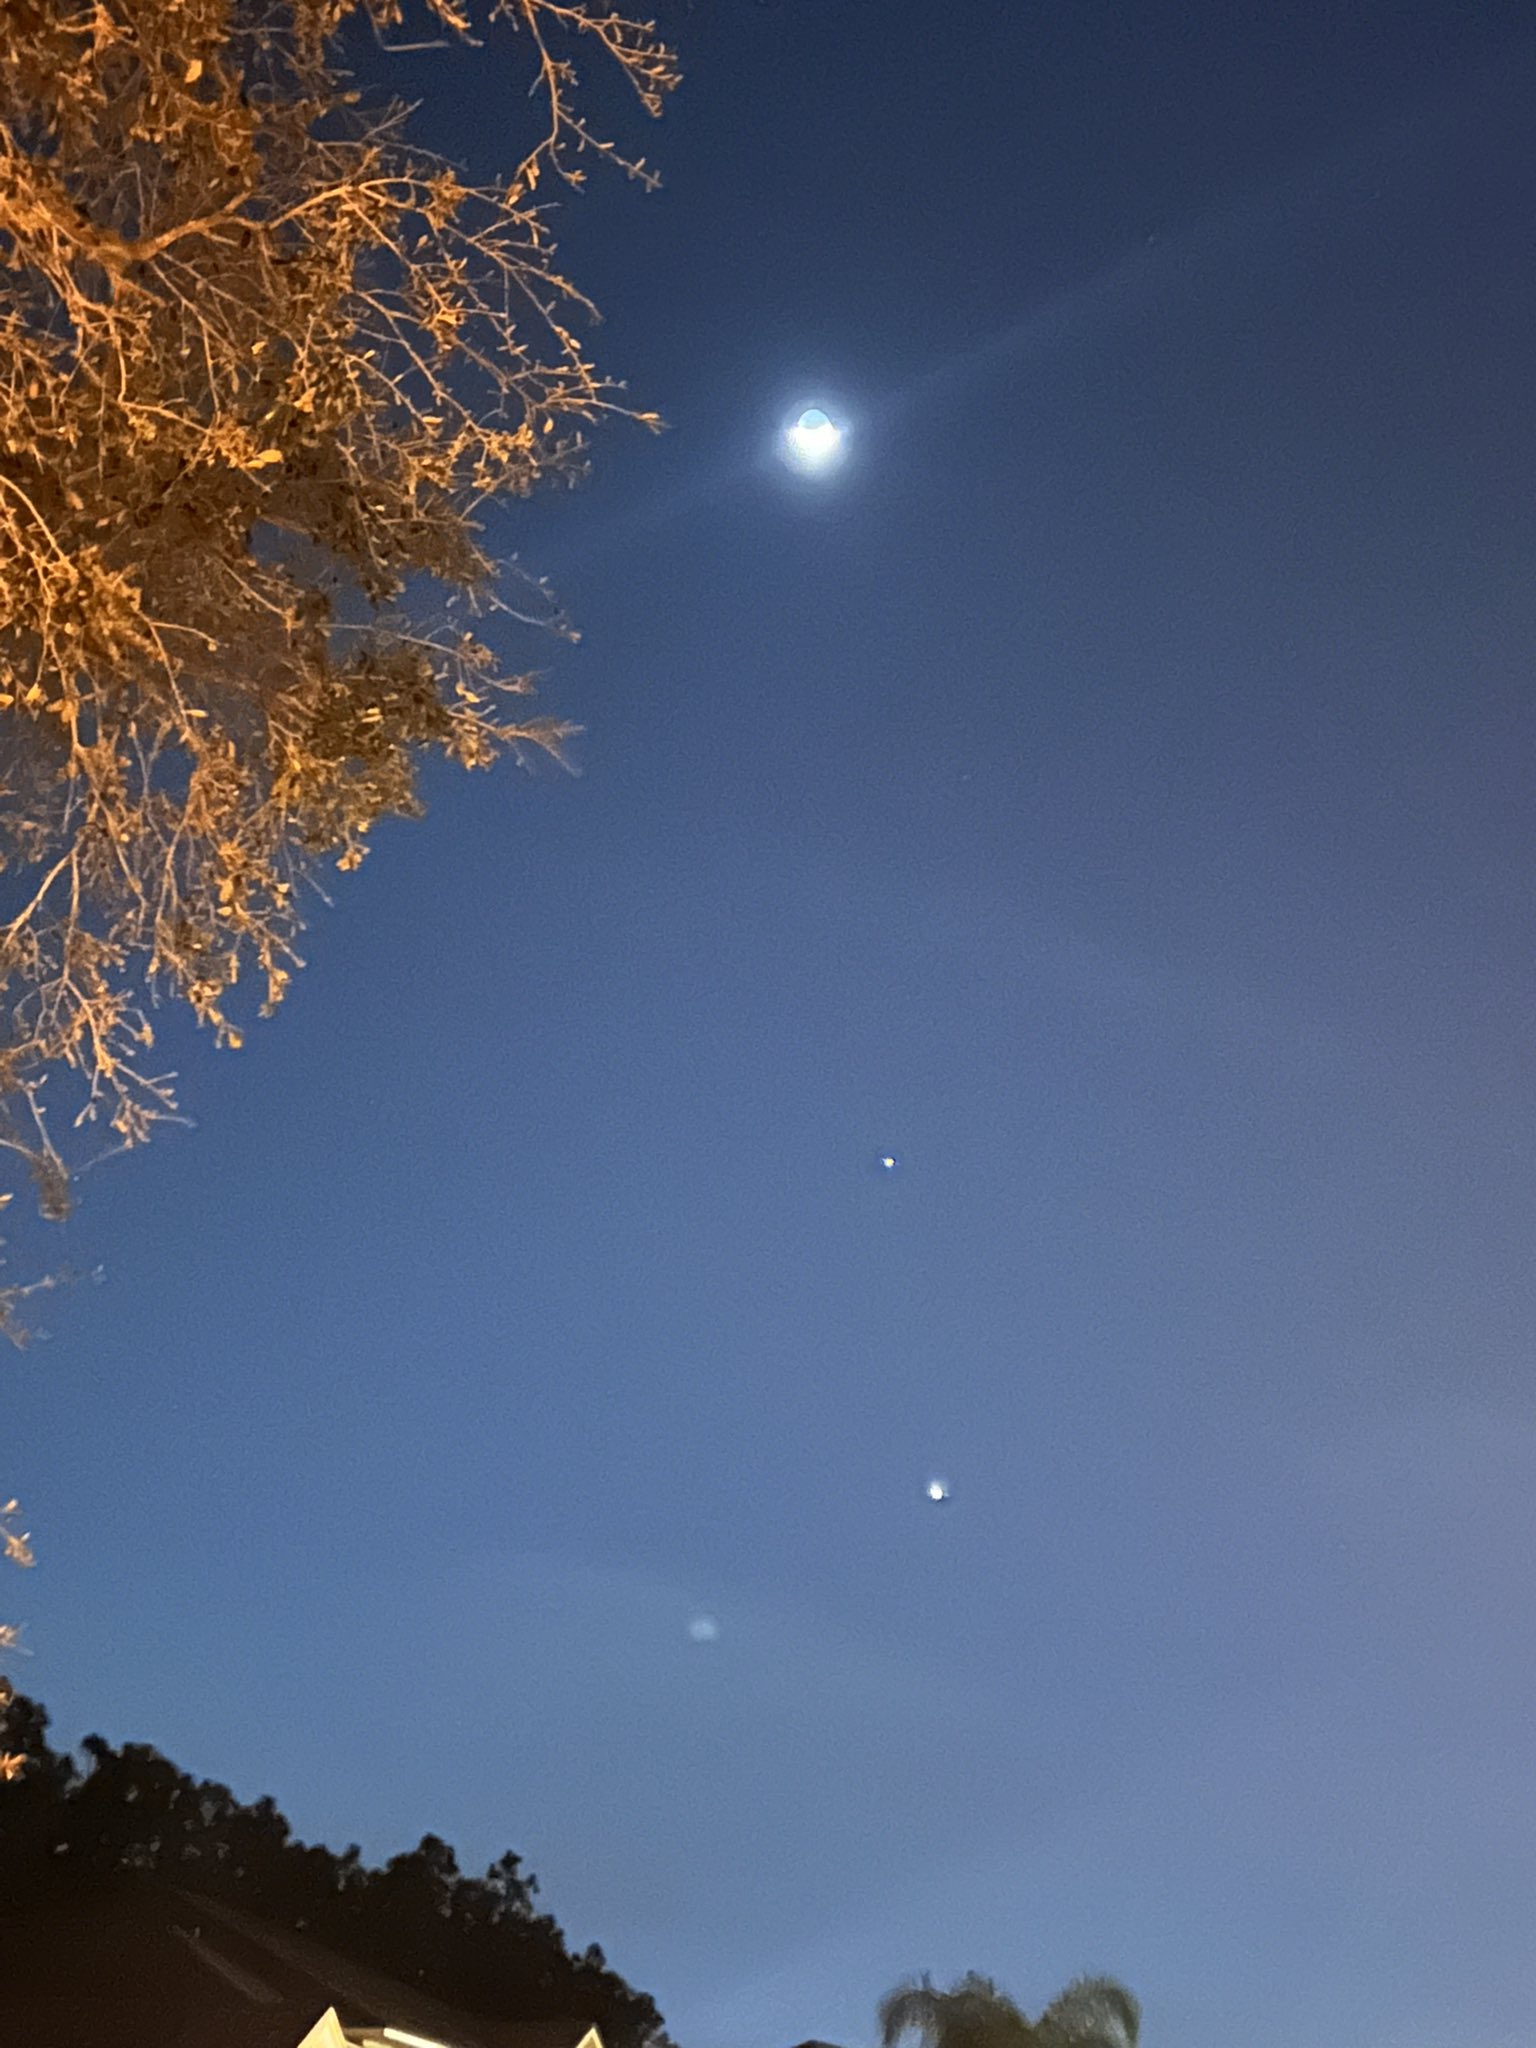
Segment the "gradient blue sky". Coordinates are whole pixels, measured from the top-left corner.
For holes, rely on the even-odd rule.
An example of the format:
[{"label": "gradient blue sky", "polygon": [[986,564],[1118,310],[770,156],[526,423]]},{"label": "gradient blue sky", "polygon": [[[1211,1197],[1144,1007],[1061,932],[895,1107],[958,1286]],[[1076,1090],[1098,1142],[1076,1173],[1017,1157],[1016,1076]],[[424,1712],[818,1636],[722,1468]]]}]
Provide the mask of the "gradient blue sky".
[{"label": "gradient blue sky", "polygon": [[[281,1802],[304,1832],[381,1854],[438,1830],[474,1865],[515,1845],[569,1929],[657,1996],[684,2048],[868,2041],[877,1996],[906,1971],[990,1970],[1033,2004],[1081,1967],[1115,1970],[1144,1996],[1149,2048],[1504,2048],[1536,2024],[1532,1574],[1536,1563],[1536,1013],[1532,951],[1536,461],[1536,44],[1513,6],[1060,0],[714,0],[678,17],[689,84],[654,136],[665,193],[599,182],[568,221],[571,261],[608,310],[604,356],[674,423],[665,441],[610,434],[589,489],[506,517],[496,537],[560,584],[586,640],[550,656],[546,703],[587,723],[582,778],[434,779],[430,820],[393,831],[312,928],[309,974],[241,1055],[185,1046],[184,1090],[200,1126],[87,1176],[66,1253],[108,1277],[56,1305],[52,1341],[7,1370],[7,1474],[40,1537],[24,1678],[69,1740],[94,1727]],[[400,62],[437,141],[485,172],[508,165],[528,117],[510,63],[430,55]],[[829,394],[854,425],[849,463],[822,492],[789,487],[767,456],[785,408]]]}]

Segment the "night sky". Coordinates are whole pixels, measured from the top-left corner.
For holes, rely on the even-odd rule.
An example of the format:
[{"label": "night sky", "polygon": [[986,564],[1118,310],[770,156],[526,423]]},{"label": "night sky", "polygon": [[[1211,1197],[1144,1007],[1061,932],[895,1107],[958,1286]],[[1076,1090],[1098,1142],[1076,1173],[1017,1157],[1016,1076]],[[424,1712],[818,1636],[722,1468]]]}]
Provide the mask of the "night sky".
[{"label": "night sky", "polygon": [[[75,1221],[13,1249],[107,1271],[46,1309],[53,1338],[7,1369],[6,1486],[23,1496],[41,1567],[4,1590],[36,1654],[15,1673],[70,1742],[92,1728],[281,1803],[301,1832],[380,1856],[436,1830],[474,1867],[515,1846],[570,1933],[655,1995],[683,2048],[869,2042],[877,1997],[908,1971],[988,1970],[1033,2008],[1080,1968],[1114,1971],[1143,1996],[1150,2048],[1503,2048],[1533,2028],[1536,1182],[1536,405],[1536,42],[1520,7],[1183,0],[713,0],[675,16],[688,82],[664,124],[622,127],[666,172],[660,195],[604,177],[564,212],[568,265],[608,313],[596,346],[671,432],[606,431],[588,487],[497,516],[492,538],[559,586],[584,642],[516,650],[548,666],[543,705],[582,721],[581,775],[433,776],[429,820],[393,830],[318,914],[291,1002],[236,1055],[171,1032],[196,1126],[86,1175]],[[484,174],[509,168],[531,119],[515,49],[395,60],[431,139]],[[847,461],[813,484],[775,461],[780,423],[814,401],[848,425]]]}]

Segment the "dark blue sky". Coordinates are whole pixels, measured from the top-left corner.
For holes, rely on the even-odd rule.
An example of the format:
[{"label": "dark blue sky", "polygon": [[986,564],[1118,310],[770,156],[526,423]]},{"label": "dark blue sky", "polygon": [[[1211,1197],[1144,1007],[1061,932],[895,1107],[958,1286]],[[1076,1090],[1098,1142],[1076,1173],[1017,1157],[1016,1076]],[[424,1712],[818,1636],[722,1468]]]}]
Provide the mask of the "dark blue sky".
[{"label": "dark blue sky", "polygon": [[[657,1996],[684,2048],[869,2040],[875,1999],[906,1971],[990,1970],[1033,2005],[1080,1967],[1114,1970],[1144,1996],[1150,2048],[1489,2048],[1532,2032],[1535,1182],[1534,892],[1536,48],[1516,7],[1480,5],[715,0],[678,19],[689,83],[655,135],[664,194],[599,181],[568,222],[570,261],[608,311],[603,357],[674,423],[663,442],[610,433],[590,488],[507,517],[498,536],[559,582],[586,640],[550,656],[546,703],[587,723],[582,778],[437,779],[429,821],[393,831],[313,926],[308,975],[244,1053],[182,1062],[197,1128],[87,1177],[67,1254],[109,1277],[57,1305],[53,1341],[10,1369],[7,1474],[40,1537],[25,1673],[63,1734],[145,1738],[248,1795],[272,1790],[303,1831],[380,1854],[438,1830],[474,1865],[517,1846],[570,1930]],[[527,120],[512,54],[401,61],[436,140],[486,173],[508,166]],[[818,492],[789,487],[767,456],[785,408],[830,394],[854,427],[848,464]]]}]

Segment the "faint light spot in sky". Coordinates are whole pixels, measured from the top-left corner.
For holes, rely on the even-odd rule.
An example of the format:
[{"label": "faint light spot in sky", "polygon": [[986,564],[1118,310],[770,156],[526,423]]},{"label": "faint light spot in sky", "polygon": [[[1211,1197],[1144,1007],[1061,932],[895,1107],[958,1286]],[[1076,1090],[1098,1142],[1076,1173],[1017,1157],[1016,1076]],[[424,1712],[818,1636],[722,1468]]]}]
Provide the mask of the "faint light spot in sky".
[{"label": "faint light spot in sky", "polygon": [[926,1489],[927,1496],[930,1502],[937,1504],[945,1502],[950,1498],[950,1489],[948,1484],[945,1480],[935,1477],[928,1482]]},{"label": "faint light spot in sky", "polygon": [[688,1633],[692,1640],[698,1643],[706,1643],[716,1641],[720,1634],[718,1621],[713,1615],[702,1614],[694,1617],[688,1624]]},{"label": "faint light spot in sky", "polygon": [[784,432],[784,457],[791,467],[805,474],[823,472],[833,464],[842,452],[843,431],[821,407],[805,408]]}]

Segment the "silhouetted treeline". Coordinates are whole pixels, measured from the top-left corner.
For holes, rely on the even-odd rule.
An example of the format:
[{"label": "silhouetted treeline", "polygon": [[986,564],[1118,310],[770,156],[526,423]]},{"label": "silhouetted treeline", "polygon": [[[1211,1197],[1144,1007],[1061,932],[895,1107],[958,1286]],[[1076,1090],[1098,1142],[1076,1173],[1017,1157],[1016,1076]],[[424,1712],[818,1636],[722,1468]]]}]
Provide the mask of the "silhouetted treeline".
[{"label": "silhouetted treeline", "polygon": [[598,2025],[607,2048],[670,2048],[656,2004],[611,1971],[597,1946],[573,1956],[555,1919],[535,1909],[536,1880],[509,1851],[478,1879],[460,1873],[452,1848],[432,1835],[380,1868],[366,1867],[355,1844],[341,1853],[297,1841],[270,1797],[244,1805],[222,1784],[194,1779],[146,1744],[114,1748],[94,1735],[84,1742],[85,1767],[48,1746],[46,1712],[19,1694],[4,1711],[4,1747],[28,1757],[23,1776],[0,1786],[0,1909],[20,1909],[144,1874],[219,1898],[289,1927],[301,1927],[321,1943],[473,2014],[516,2020],[574,2020]]}]

